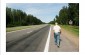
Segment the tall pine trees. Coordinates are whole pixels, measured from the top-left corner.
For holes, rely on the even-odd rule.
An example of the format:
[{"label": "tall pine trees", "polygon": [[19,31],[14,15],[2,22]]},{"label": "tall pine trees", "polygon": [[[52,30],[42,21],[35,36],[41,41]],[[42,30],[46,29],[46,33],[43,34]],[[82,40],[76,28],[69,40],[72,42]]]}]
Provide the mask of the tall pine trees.
[{"label": "tall pine trees", "polygon": [[[60,24],[64,25],[68,25],[70,20],[74,23],[72,25],[80,26],[79,25],[79,3],[69,3],[67,8],[67,6],[62,7],[62,8],[59,12],[59,16],[57,15],[54,17],[56,18],[56,22],[58,22]],[[49,23],[54,23],[55,21],[53,21]]]},{"label": "tall pine trees", "polygon": [[42,24],[43,22],[39,19],[38,18],[33,16],[34,15],[28,15],[24,12],[20,10],[13,9],[6,7],[6,25],[7,27],[20,26],[29,25],[33,25]]}]

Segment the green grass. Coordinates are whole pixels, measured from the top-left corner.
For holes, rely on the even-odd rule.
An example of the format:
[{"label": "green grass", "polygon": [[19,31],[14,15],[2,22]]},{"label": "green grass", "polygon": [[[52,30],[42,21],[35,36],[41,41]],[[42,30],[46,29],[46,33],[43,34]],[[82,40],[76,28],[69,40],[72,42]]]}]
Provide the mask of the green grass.
[{"label": "green grass", "polygon": [[60,25],[61,27],[68,31],[77,36],[79,36],[79,26],[75,26],[67,25]]},{"label": "green grass", "polygon": [[8,32],[20,30],[28,28],[33,28],[37,27],[38,29],[39,26],[43,26],[45,24],[40,24],[42,25],[34,25],[26,26],[22,26],[12,27],[8,27],[6,28],[6,32]]},{"label": "green grass", "polygon": [[6,32],[9,32],[19,30],[29,28],[33,27],[31,26],[19,26],[17,27],[10,27],[6,28]]},{"label": "green grass", "polygon": [[37,26],[41,26],[39,25],[32,25],[28,26],[24,26],[12,27],[8,27],[6,28],[6,32],[17,31],[15,30],[20,30],[28,28],[36,27]]}]

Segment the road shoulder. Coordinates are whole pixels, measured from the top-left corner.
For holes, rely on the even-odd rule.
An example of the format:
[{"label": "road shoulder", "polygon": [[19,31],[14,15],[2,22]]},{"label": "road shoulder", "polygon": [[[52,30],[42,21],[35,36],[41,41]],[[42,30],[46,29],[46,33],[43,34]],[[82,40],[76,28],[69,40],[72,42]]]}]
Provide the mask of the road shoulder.
[{"label": "road shoulder", "polygon": [[62,33],[60,38],[61,38],[60,48],[57,47],[57,44],[56,46],[54,40],[53,27],[51,27],[51,35],[50,39],[49,52],[78,52],[79,50],[79,38],[69,33],[69,31],[66,31],[66,30],[62,28]]}]

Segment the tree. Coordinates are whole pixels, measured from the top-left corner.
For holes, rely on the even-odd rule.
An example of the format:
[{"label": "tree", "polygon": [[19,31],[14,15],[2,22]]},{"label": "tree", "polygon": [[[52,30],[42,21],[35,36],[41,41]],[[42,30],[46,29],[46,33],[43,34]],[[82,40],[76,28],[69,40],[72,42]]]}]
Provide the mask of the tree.
[{"label": "tree", "polygon": [[57,22],[60,24],[68,24],[68,8],[64,6],[60,11],[59,13],[59,17],[56,15]]},{"label": "tree", "polygon": [[69,8],[68,6],[69,12],[69,17],[72,21],[73,19],[73,25],[79,25],[79,3],[69,3]]},{"label": "tree", "polygon": [[30,14],[28,15],[24,12],[21,10],[12,9],[7,7],[6,8],[6,26],[9,27],[17,26],[21,26],[24,25],[22,26],[27,25],[33,25],[42,24],[43,22],[39,19],[38,18],[33,16],[33,15]]},{"label": "tree", "polygon": [[56,20],[57,18],[56,22],[58,22],[60,24],[64,24],[65,25],[69,24],[69,21],[72,20],[73,21],[73,25],[75,25],[79,26],[79,3],[70,3],[69,2],[68,7],[66,7],[64,6],[59,12],[59,16],[56,15]]}]

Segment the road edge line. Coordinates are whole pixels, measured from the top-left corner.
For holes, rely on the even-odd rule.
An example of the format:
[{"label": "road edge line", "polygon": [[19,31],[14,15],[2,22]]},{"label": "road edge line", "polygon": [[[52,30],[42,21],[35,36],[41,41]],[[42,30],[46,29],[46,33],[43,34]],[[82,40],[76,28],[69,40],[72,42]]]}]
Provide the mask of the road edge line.
[{"label": "road edge line", "polygon": [[48,52],[49,48],[50,37],[51,29],[51,25],[50,28],[48,36],[45,47],[44,52]]}]

